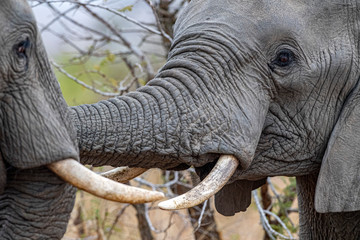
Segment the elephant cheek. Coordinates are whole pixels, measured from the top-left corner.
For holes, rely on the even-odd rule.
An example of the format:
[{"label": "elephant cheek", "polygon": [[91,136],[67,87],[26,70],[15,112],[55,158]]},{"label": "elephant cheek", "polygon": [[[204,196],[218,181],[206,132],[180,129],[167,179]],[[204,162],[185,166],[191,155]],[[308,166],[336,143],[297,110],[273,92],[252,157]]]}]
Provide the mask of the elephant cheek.
[{"label": "elephant cheek", "polygon": [[2,160],[1,154],[0,156],[0,195],[2,194],[5,188],[6,180],[6,171],[4,163]]}]

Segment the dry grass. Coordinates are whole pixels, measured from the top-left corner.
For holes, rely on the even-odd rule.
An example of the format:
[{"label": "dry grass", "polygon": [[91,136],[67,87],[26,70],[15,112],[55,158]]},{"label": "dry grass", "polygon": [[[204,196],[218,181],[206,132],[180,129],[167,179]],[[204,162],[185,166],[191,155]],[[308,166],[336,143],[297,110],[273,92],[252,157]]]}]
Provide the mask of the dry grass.
[{"label": "dry grass", "polygon": [[[121,204],[97,198],[79,190],[74,209],[72,213],[68,228],[63,240],[69,240],[82,239],[89,240],[93,239],[110,240],[140,240],[141,238],[137,225],[136,211],[131,205]],[[264,232],[260,222],[259,215],[253,203],[245,213],[239,213],[232,217],[225,217],[215,212],[215,221],[222,240],[259,240],[263,239]],[[161,240],[166,239],[175,240],[194,240],[193,229],[189,221],[187,211],[168,212],[156,209],[156,202],[154,206],[155,209],[150,211],[149,215],[154,228],[167,231],[160,233],[152,232],[153,239]],[[161,183],[161,172],[157,170],[153,170],[148,174],[147,179],[155,183]],[[286,184],[279,178],[273,181],[280,190]],[[298,221],[297,214],[292,214],[291,218],[297,225]],[[213,223],[207,223],[203,222],[203,224],[215,224]],[[113,226],[113,231],[109,231]]]}]

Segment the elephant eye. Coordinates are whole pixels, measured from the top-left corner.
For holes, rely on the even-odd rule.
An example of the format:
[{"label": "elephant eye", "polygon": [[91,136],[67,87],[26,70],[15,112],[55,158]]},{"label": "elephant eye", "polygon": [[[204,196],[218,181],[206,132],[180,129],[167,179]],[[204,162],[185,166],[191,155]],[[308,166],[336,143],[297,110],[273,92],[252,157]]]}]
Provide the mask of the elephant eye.
[{"label": "elephant eye", "polygon": [[284,67],[288,66],[293,63],[295,57],[293,52],[287,49],[282,49],[277,55],[274,61],[273,60],[273,64],[278,66],[280,67]]},{"label": "elephant eye", "polygon": [[22,58],[26,58],[27,56],[27,50],[30,46],[30,40],[27,38],[26,40],[19,42],[21,43],[16,44],[14,48],[15,48],[16,54],[17,52],[18,57]]}]

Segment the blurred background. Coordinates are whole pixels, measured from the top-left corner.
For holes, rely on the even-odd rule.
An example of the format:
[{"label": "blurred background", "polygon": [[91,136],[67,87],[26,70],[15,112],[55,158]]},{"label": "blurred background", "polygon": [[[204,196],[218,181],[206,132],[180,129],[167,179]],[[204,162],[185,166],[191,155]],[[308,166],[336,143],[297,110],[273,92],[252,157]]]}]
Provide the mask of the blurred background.
[{"label": "blurred background", "polygon": [[[62,0],[28,0],[32,7],[50,59],[66,100],[69,106],[96,102],[100,100],[122,95],[144,85],[151,80],[165,62],[172,40],[174,23],[181,10],[188,5],[189,0]],[[158,209],[156,204],[143,204],[137,205],[121,204],[97,198],[82,191],[78,191],[75,205],[64,240],[86,239],[99,239],[103,240],[118,239],[134,240],[147,239],[211,240],[296,239],[298,228],[298,213],[294,178],[279,177],[270,179],[261,189],[253,191],[253,203],[245,213],[239,213],[232,217],[225,217],[218,214],[214,208],[212,199],[196,207],[186,210],[169,212]],[[200,182],[193,169],[180,172],[164,171],[153,169],[128,183],[132,185],[162,191],[170,198],[187,191]],[[107,166],[91,170],[101,172],[112,169]]]}]

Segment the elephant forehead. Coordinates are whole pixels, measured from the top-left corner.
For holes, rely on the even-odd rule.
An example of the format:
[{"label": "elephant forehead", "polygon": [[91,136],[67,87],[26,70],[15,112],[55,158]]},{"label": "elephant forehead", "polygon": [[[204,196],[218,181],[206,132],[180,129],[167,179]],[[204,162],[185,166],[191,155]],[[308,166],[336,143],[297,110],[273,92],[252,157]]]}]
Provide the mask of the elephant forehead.
[{"label": "elephant forehead", "polygon": [[26,0],[1,0],[0,3],[0,29],[4,30],[10,28],[15,26],[13,25],[20,25],[25,22],[31,23],[35,24],[35,19],[33,15],[32,11]]},{"label": "elephant forehead", "polygon": [[0,0],[0,27],[1,31],[0,38],[0,45],[3,47],[0,50],[0,55],[7,54],[7,46],[11,46],[16,43],[22,41],[27,36],[36,35],[36,22],[31,9],[26,0]]},{"label": "elephant forehead", "polygon": [[309,41],[316,39],[327,39],[339,36],[339,33],[344,32],[344,27],[351,18],[349,10],[356,8],[356,2],[352,3],[342,3],[337,0],[324,0],[320,1],[308,0],[239,0],[235,1],[231,0],[225,0],[221,1],[215,0],[193,0],[179,18],[175,26],[175,32],[179,34],[188,28],[195,25],[201,26],[205,23],[210,23],[216,25],[226,25],[231,27],[234,31],[230,32],[237,37],[243,39],[247,37],[255,38],[259,40],[265,40],[272,36],[291,33],[302,38],[310,38]]}]

